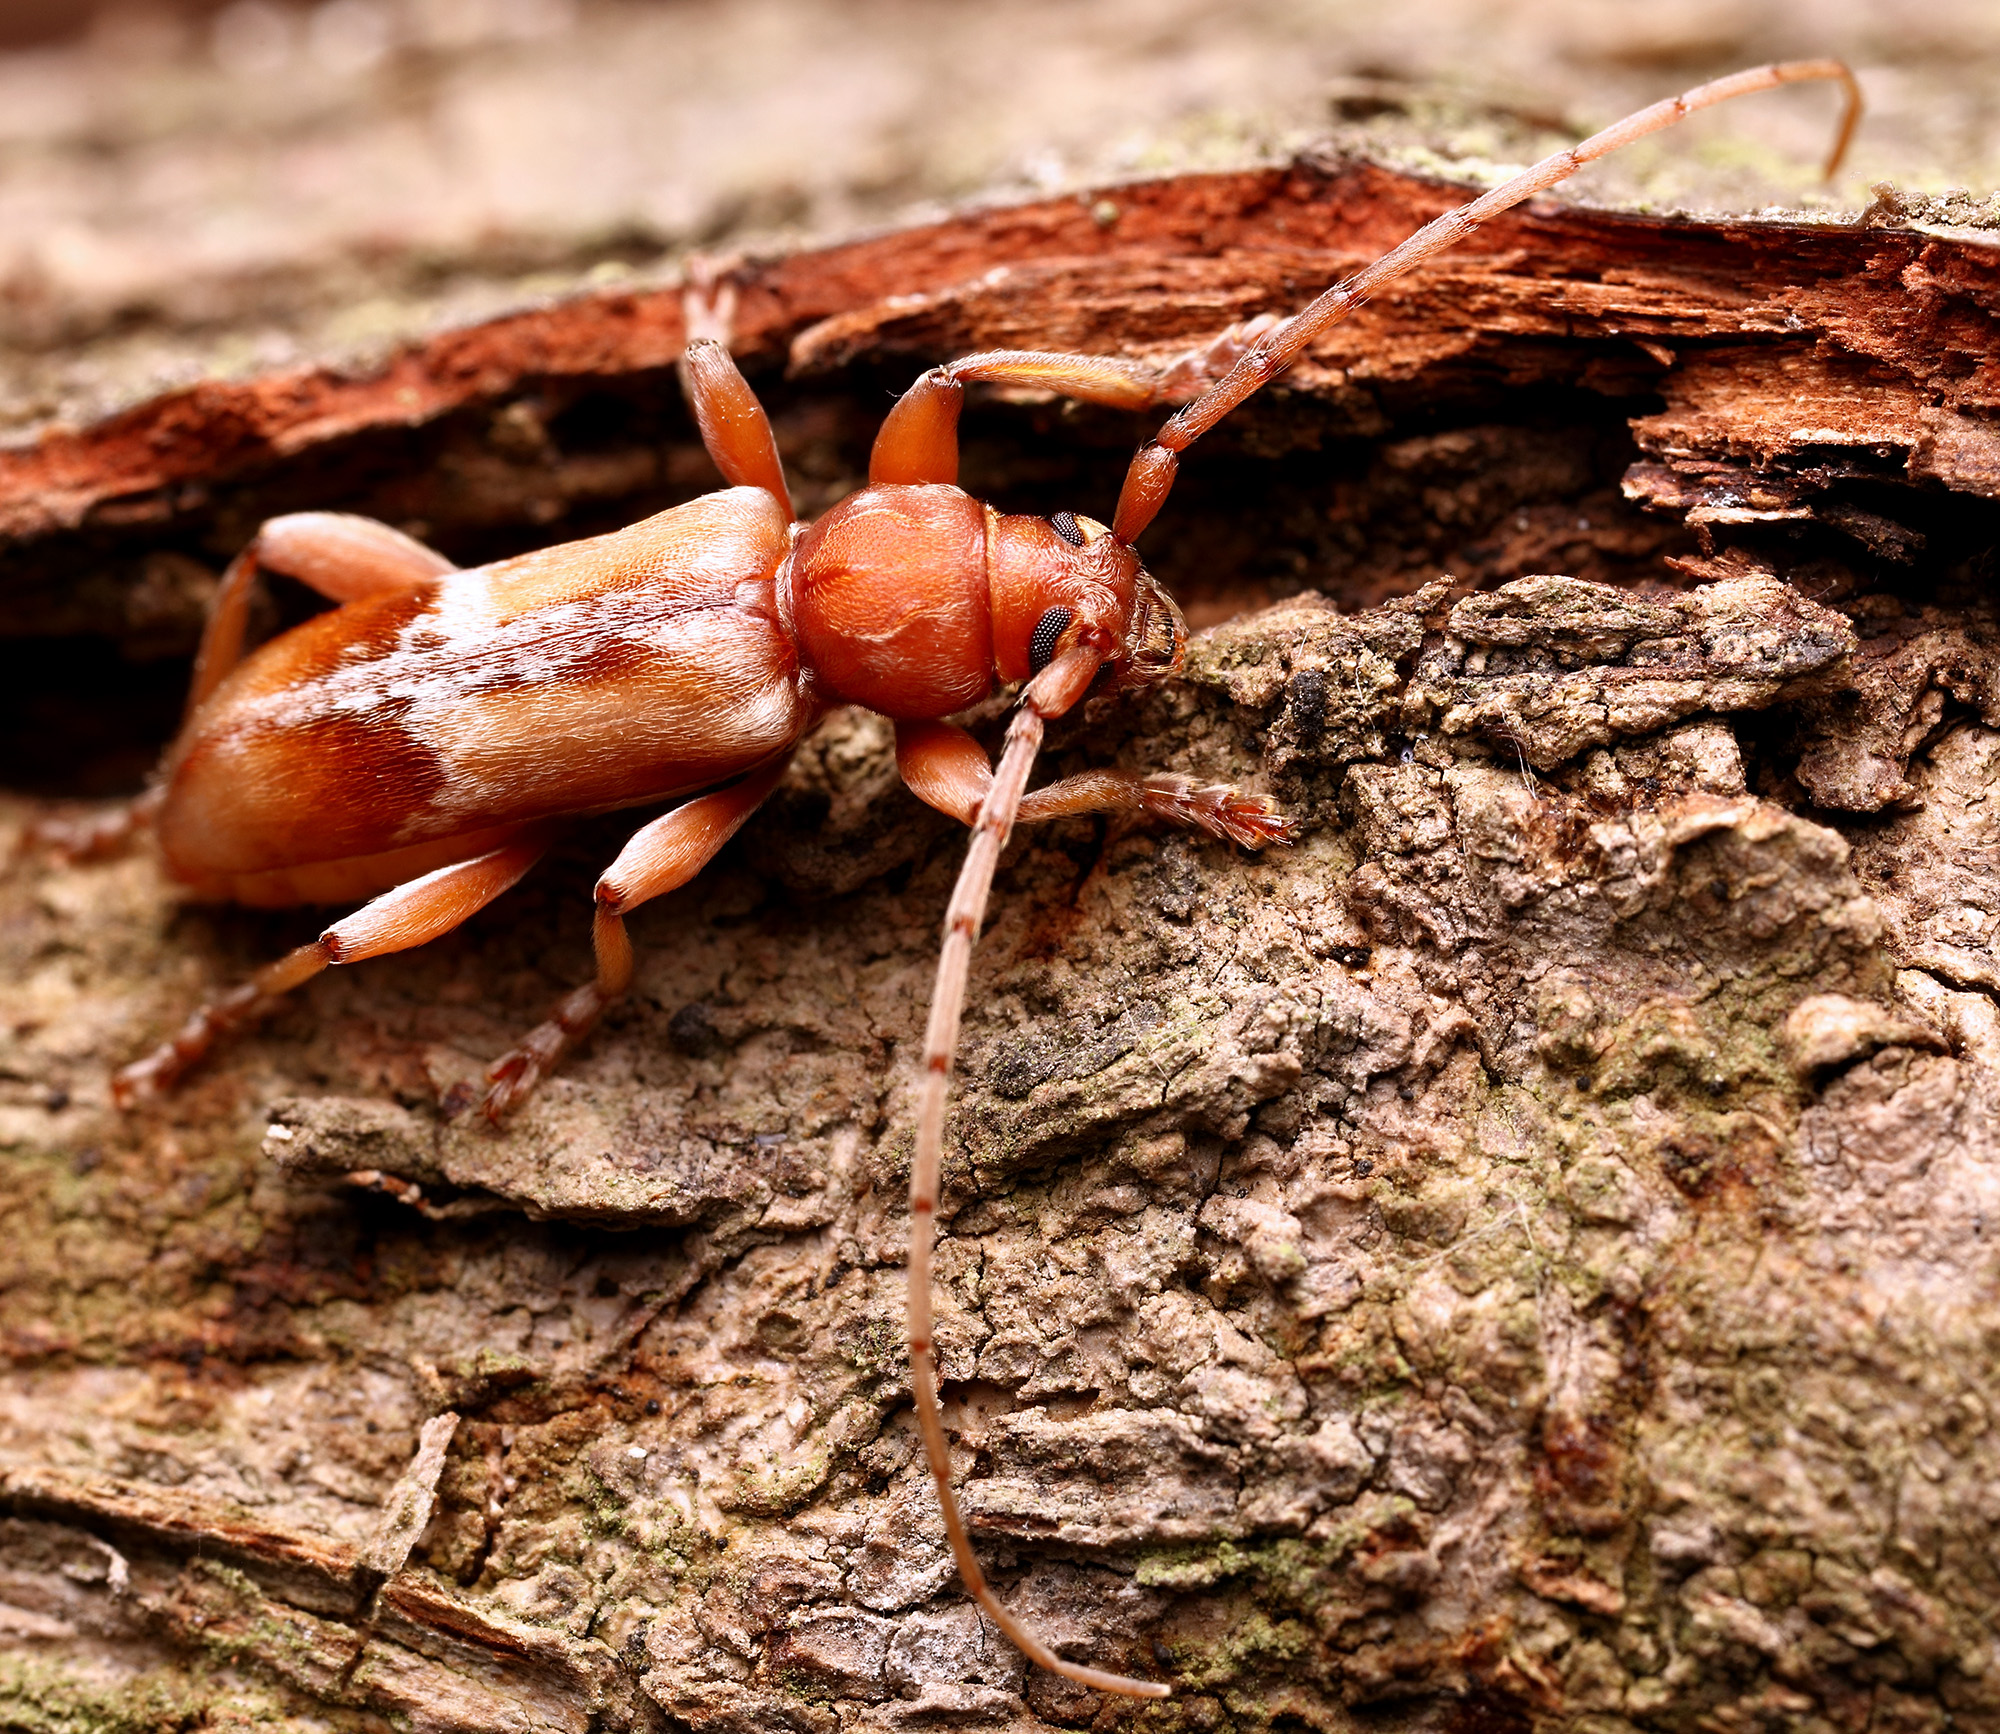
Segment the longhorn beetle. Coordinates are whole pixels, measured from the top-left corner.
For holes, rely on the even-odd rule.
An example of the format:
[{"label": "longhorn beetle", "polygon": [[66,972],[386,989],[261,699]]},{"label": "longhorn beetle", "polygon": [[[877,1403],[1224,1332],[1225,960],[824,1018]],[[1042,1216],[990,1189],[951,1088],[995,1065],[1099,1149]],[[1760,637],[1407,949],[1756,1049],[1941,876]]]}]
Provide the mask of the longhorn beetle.
[{"label": "longhorn beetle", "polygon": [[[984,1580],[954,1496],[937,1393],[930,1280],[942,1130],[969,964],[999,856],[1015,822],[1097,811],[1140,812],[1256,847],[1289,839],[1290,825],[1267,799],[1174,776],[1098,770],[1025,792],[1044,729],[1093,687],[1140,688],[1178,669],[1186,640],[1181,615],[1133,550],[1171,491],[1180,454],[1370,296],[1492,217],[1693,110],[1800,80],[1838,80],[1847,100],[1826,175],[1835,173],[1860,112],[1860,90],[1844,64],[1816,59],[1748,69],[1639,111],[1437,219],[1292,317],[1265,326],[1214,385],[1180,410],[1134,455],[1109,526],[1062,511],[1048,519],[996,513],[959,489],[957,428],[966,381],[1025,386],[1128,410],[1159,402],[1161,376],[1120,358],[1036,352],[987,352],[926,372],[893,407],[872,448],[868,483],[809,526],[795,520],[769,421],[726,348],[726,302],[693,294],[681,377],[709,453],[731,486],[622,530],[464,571],[386,524],[334,513],[301,513],[269,521],[224,572],[199,649],[184,721],[151,789],[118,821],[44,832],[79,854],[151,822],[170,873],[201,895],[259,905],[374,898],[191,1017],[179,1033],[113,1081],[120,1106],[169,1086],[221,1037],[327,966],[410,948],[451,930],[514,884],[548,847],[559,820],[690,793],[695,797],[640,828],[596,884],[594,976],[489,1069],[484,1109],[495,1121],[520,1102],[633,980],[625,914],[693,878],[773,790],[798,744],[834,705],[859,704],[894,720],[899,772],[919,798],[972,826],[972,841],[949,905],[927,1030],[910,1195],[909,1346],[916,1413],[959,1575],[986,1614],[1036,1664],[1103,1692],[1163,1698],[1171,1689],[1061,1659],[1009,1614]],[[339,605],[244,656],[251,585],[262,568],[297,578]],[[1024,681],[997,768],[950,716],[1015,681]]]}]

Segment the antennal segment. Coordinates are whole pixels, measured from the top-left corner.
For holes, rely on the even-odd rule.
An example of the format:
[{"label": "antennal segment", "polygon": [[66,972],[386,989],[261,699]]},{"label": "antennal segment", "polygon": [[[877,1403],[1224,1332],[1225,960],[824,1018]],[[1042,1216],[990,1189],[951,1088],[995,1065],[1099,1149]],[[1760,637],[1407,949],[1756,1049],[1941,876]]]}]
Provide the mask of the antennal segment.
[{"label": "antennal segment", "polygon": [[1113,533],[1129,545],[1150,523],[1171,490],[1179,454],[1244,401],[1292,365],[1315,339],[1390,283],[1461,240],[1487,220],[1568,178],[1587,164],[1676,123],[1698,109],[1795,82],[1830,80],[1842,84],[1847,101],[1824,175],[1830,181],[1843,159],[1863,107],[1859,85],[1845,63],[1829,59],[1768,64],[1712,81],[1634,113],[1576,145],[1554,153],[1491,191],[1433,220],[1366,268],[1324,292],[1302,311],[1265,332],[1215,386],[1174,415],[1132,461],[1114,518]]}]

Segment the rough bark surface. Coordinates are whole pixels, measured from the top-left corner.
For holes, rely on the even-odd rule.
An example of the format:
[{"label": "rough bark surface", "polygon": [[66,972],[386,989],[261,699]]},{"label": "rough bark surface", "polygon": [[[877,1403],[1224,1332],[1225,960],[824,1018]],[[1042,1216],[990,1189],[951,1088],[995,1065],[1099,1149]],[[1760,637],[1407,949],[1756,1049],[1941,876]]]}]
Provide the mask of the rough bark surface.
[{"label": "rough bark surface", "polygon": [[[1070,821],[1015,840],[976,961],[941,1213],[939,1346],[965,1501],[1002,1595],[1079,1658],[1175,1681],[1164,1706],[1113,1705],[1024,1670],[957,1591],[909,1420],[900,1290],[912,1090],[938,922],[964,835],[899,789],[886,725],[842,715],[715,869],[637,919],[639,990],[502,1135],[440,1108],[588,968],[588,886],[631,822],[593,820],[503,904],[426,950],[326,977],[157,1110],[113,1115],[105,1078],[210,991],[297,941],[313,918],[182,906],[147,860],[19,863],[0,884],[0,1188],[0,1726],[470,1729],[1352,1728],[1496,1730],[2000,1728],[2000,1434],[1993,1425],[2000,1210],[2000,624],[1995,252],[1978,229],[1881,207],[1870,224],[1680,223],[1546,206],[1512,219],[1370,310],[1198,451],[1147,552],[1205,619],[1184,677],[1135,702],[1093,701],[1054,734],[1049,774],[1114,762],[1266,787],[1301,821],[1299,846],[1257,858],[1143,828]],[[307,366],[149,401],[0,456],[12,658],[103,677],[60,715],[82,738],[33,777],[68,793],[130,773],[170,696],[218,554],[268,511],[310,503],[382,512],[468,559],[637,514],[709,485],[667,369],[680,337],[674,297],[621,287],[421,340],[370,369]],[[744,346],[809,509],[853,486],[887,386],[953,351],[1027,341],[1173,358],[1240,316],[1292,304],[1456,195],[1367,163],[1316,159],[1108,190],[745,266]],[[970,413],[968,482],[1015,507],[1104,511],[1146,422],[1020,399]],[[154,657],[161,696],[102,672]]]}]

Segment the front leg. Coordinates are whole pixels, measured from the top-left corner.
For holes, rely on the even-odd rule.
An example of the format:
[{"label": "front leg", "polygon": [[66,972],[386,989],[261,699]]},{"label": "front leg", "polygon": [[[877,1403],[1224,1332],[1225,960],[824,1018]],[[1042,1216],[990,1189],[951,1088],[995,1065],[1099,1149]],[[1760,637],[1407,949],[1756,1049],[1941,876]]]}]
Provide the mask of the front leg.
[{"label": "front leg", "polygon": [[1126,409],[1145,408],[1157,401],[1162,377],[1152,368],[1117,357],[1048,352],[991,351],[958,360],[925,373],[905,392],[884,420],[870,453],[870,484],[957,483],[959,464],[958,426],[966,381],[1032,387],[1077,400]]},{"label": "front leg", "polygon": [[[1268,797],[1245,793],[1227,784],[1201,785],[1180,774],[1104,770],[1081,773],[1025,795],[1019,805],[1018,823],[1096,812],[1141,813],[1174,825],[1202,830],[1252,849],[1295,840],[1291,823]],[[896,724],[898,769],[907,787],[928,804],[969,825],[974,822],[992,784],[993,771],[986,751],[965,730],[943,722],[913,721]]]}]

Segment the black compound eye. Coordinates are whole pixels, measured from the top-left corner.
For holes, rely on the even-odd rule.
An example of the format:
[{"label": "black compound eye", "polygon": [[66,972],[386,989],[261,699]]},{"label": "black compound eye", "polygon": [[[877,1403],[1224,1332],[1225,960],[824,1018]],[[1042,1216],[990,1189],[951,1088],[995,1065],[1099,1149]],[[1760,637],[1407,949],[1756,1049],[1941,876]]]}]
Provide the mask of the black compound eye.
[{"label": "black compound eye", "polygon": [[1074,515],[1066,511],[1060,511],[1053,515],[1050,522],[1056,533],[1071,545],[1079,548],[1085,546],[1087,540]]},{"label": "black compound eye", "polygon": [[1067,607],[1059,605],[1047,609],[1037,622],[1030,640],[1029,661],[1031,673],[1039,674],[1053,658],[1059,641],[1074,619],[1073,611]]}]

